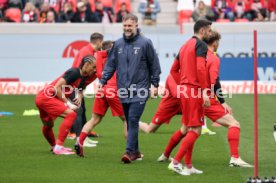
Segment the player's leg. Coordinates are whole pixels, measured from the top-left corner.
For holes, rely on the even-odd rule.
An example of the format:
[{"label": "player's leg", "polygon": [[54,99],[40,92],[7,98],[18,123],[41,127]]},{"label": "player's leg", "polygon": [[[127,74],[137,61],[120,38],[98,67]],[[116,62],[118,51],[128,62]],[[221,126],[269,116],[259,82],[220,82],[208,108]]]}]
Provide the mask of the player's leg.
[{"label": "player's leg", "polygon": [[[56,98],[50,98],[46,96],[43,94],[38,94],[36,98],[36,104],[40,111],[43,111],[40,115],[41,118],[44,123],[52,121],[58,117],[63,117],[64,119],[60,126],[59,130],[58,137],[56,140],[55,146],[53,150],[54,155],[55,154],[72,154],[72,152],[67,149],[63,147],[63,144],[67,135],[71,128],[75,119],[76,119],[76,114],[75,112],[64,105],[64,102]],[[53,133],[51,130],[51,124],[47,127],[43,127],[45,131],[44,135],[48,136],[47,140],[51,138],[51,144],[55,144],[52,141],[53,137],[54,139]]]},{"label": "player's leg", "polygon": [[113,93],[113,95],[111,95],[115,97],[111,97],[108,96],[106,97],[107,101],[108,104],[112,113],[112,116],[117,116],[122,120],[124,127],[123,133],[126,140],[127,138],[127,125],[126,118],[124,112],[123,107],[121,103],[117,94],[118,93]]},{"label": "player's leg", "polygon": [[[50,145],[51,147],[51,151],[52,151],[55,145],[56,145],[54,131],[53,133],[54,122],[50,120],[51,121],[43,121],[43,118],[42,120],[43,125],[42,127],[42,131],[43,135]],[[41,114],[41,111],[40,112]]]},{"label": "player's leg", "polygon": [[145,122],[140,121],[139,124],[139,130],[140,128],[143,132],[148,133],[153,133],[157,131],[157,129],[161,126],[153,123],[151,123],[149,124]]},{"label": "player's leg", "polygon": [[176,115],[182,113],[179,99],[178,98],[174,98],[172,95],[168,95],[167,97],[162,98],[162,99],[155,114],[152,119],[151,123],[149,124],[142,122],[139,123],[139,128],[146,133],[153,133],[157,131],[161,125],[165,123],[168,124],[169,124],[171,118]]},{"label": "player's leg", "polygon": [[[168,168],[182,175],[189,175],[193,173],[203,173],[203,172],[194,168],[191,164],[185,165],[184,169],[180,170],[178,169],[181,167],[182,167],[181,161],[183,158],[183,157],[188,155],[190,160],[192,158],[193,148],[194,145],[198,137],[200,136],[201,132],[201,126],[196,126],[198,127],[193,127],[188,131],[186,135],[183,139],[181,143],[178,151],[174,159],[170,164]],[[197,170],[198,171],[193,171],[193,170]],[[189,151],[189,155],[188,153]]]},{"label": "player's leg", "polygon": [[187,133],[188,129],[185,125],[182,125],[180,129],[175,132],[170,139],[164,151],[161,156],[157,159],[157,161],[162,162],[170,160],[172,160],[172,157],[171,159],[170,155],[173,150],[179,143],[182,139]]},{"label": "player's leg", "polygon": [[77,141],[75,145],[75,149],[78,156],[82,157],[84,156],[83,149],[83,145],[85,140],[89,134],[92,129],[101,122],[102,117],[104,116],[108,108],[108,104],[106,98],[104,97],[96,97],[94,103],[92,111],[92,116],[90,120],[86,122],[86,123],[83,127],[78,140]]},{"label": "player's leg", "polygon": [[77,116],[76,112],[68,108],[59,116],[61,117],[65,118],[64,119],[60,125],[57,139],[56,140],[56,144],[53,150],[53,153],[58,155],[60,154],[65,155],[74,154],[73,152],[69,151],[68,150],[68,149],[63,147],[64,142],[75,120]]},{"label": "player's leg", "polygon": [[94,129],[95,126],[101,122],[103,116],[95,113],[92,113],[92,116],[90,120],[86,122],[86,123],[83,127],[78,140],[78,144],[80,144],[82,146],[90,131]]},{"label": "player's leg", "polygon": [[[181,95],[181,99],[182,119],[183,126],[184,125],[189,128],[189,130],[186,135],[183,139],[178,150],[176,155],[174,159],[170,164],[168,168],[176,172],[181,175],[190,175],[190,171],[183,171],[182,166],[181,162],[183,158],[188,151],[188,150],[192,148],[201,133],[201,126],[203,125],[204,121],[204,112],[202,104],[204,99],[200,98],[196,98],[193,96],[198,96],[198,90],[197,90],[193,88],[186,87],[186,94],[188,94],[188,96]],[[191,152],[191,157],[192,155],[192,150]]]},{"label": "player's leg", "polygon": [[127,129],[127,124],[125,116],[120,116],[118,117],[122,120],[124,128],[123,127],[124,138],[127,139],[128,130]]},{"label": "player's leg", "polygon": [[250,167],[254,167],[253,166],[247,163],[240,158],[239,151],[240,132],[240,125],[238,121],[231,115],[229,114],[227,114],[217,120],[215,121],[218,123],[228,128],[228,132],[227,136],[230,149],[231,157],[229,165],[232,166]]}]

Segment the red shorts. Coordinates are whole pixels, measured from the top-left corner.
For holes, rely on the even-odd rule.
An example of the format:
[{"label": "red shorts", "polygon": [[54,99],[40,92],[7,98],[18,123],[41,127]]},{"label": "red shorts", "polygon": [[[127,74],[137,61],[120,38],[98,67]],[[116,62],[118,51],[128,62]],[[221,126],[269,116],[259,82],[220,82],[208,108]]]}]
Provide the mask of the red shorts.
[{"label": "red shorts", "polygon": [[42,121],[46,122],[53,121],[59,116],[66,110],[69,109],[64,103],[64,102],[55,97],[51,98],[44,95],[44,92],[41,92],[37,94],[35,101],[36,105],[38,108],[40,113],[40,117]]},{"label": "red shorts", "polygon": [[224,109],[224,108],[216,99],[212,98],[210,100],[211,106],[209,108],[205,108],[205,112],[204,110],[206,116],[214,122],[221,118],[227,114],[230,113]]},{"label": "red shorts", "polygon": [[[182,122],[185,126],[189,127],[193,127],[202,126],[204,123],[204,114],[203,101],[202,97],[198,96],[198,89],[189,87],[186,86],[186,93],[185,91],[186,96],[185,96],[182,94],[180,95],[182,111]],[[193,97],[196,96],[198,97]]]},{"label": "red shorts", "polygon": [[180,99],[176,98],[169,94],[168,97],[163,97],[153,118],[152,119],[152,123],[156,125],[160,125],[164,123],[168,124],[173,116],[178,114],[182,114],[180,102]]},{"label": "red shorts", "polygon": [[111,111],[113,116],[124,116],[124,113],[122,105],[117,94],[117,91],[115,90],[110,90],[110,93],[107,94],[105,89],[102,95],[102,96],[97,95],[97,96],[95,99],[93,107],[92,112],[98,114],[102,116],[104,116],[109,107],[110,107]]}]

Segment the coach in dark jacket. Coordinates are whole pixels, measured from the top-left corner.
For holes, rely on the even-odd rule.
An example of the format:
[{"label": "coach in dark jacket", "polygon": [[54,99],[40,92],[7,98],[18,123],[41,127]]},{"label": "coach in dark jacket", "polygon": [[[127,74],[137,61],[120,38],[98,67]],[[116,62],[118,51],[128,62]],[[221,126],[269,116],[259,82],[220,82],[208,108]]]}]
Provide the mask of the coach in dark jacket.
[{"label": "coach in dark jacket", "polygon": [[118,94],[123,107],[128,126],[128,132],[126,152],[121,159],[125,163],[129,163],[134,160],[142,158],[138,146],[138,133],[139,121],[144,109],[146,101],[150,94],[149,89],[152,83],[153,87],[153,93],[156,97],[159,84],[161,71],[160,67],[159,60],[153,47],[151,40],[141,35],[138,27],[138,17],[132,14],[127,14],[123,20],[124,34],[122,38],[118,39],[115,43],[108,57],[106,66],[105,66],[100,84],[100,89],[103,87],[116,71],[117,75],[117,80]]}]

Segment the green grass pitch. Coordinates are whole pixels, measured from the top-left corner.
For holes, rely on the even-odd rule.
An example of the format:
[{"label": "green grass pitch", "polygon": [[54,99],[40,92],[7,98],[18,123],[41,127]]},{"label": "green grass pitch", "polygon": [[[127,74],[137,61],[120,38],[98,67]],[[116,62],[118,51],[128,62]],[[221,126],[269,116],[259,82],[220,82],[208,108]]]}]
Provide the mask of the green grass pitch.
[{"label": "green grass pitch", "polygon": [[[2,96],[0,98],[0,111],[7,111],[14,112],[16,115],[10,116],[0,117],[0,183],[100,183],[128,182],[147,183],[151,182],[162,183],[174,182],[205,183],[245,183],[247,178],[253,175],[253,168],[234,168],[228,167],[229,157],[229,150],[227,140],[227,129],[224,128],[212,127],[209,121],[208,126],[218,134],[211,136],[201,136],[195,146],[195,152],[193,158],[193,163],[195,167],[204,171],[203,175],[182,176],[175,174],[167,169],[168,163],[158,163],[156,160],[163,151],[172,133],[180,127],[180,115],[173,118],[170,125],[163,125],[156,134],[149,134],[139,133],[140,150],[145,156],[143,161],[125,165],[120,162],[121,155],[124,153],[125,145],[125,141],[123,137],[123,126],[121,121],[117,118],[113,118],[109,111],[100,125],[95,128],[95,131],[103,136],[98,138],[99,144],[96,148],[85,148],[85,158],[80,158],[75,155],[71,156],[55,156],[50,153],[50,149],[46,141],[42,136],[41,131],[41,123],[38,116],[28,117],[22,116],[24,109],[30,109],[35,108],[34,100],[34,96]],[[259,176],[263,177],[276,175],[276,144],[273,138],[273,125],[276,120],[276,95],[259,95]],[[243,159],[253,164],[254,155],[253,134],[253,95],[234,95],[232,99],[227,99],[228,103],[233,107],[235,116],[241,124],[241,130],[240,153]],[[150,100],[148,102],[141,120],[149,122],[156,110],[160,99]],[[88,119],[91,115],[92,99],[86,99],[87,113]],[[74,140],[66,140],[65,146],[73,146]],[[55,132],[57,132],[61,119],[55,121]],[[177,151],[173,151],[174,156]]]}]

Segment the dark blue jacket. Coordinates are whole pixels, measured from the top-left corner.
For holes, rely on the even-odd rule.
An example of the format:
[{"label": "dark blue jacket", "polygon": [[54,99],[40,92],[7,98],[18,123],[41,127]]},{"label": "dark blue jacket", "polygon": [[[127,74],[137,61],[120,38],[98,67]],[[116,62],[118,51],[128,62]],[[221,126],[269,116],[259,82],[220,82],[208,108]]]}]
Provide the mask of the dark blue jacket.
[{"label": "dark blue jacket", "polygon": [[141,35],[138,29],[138,34],[132,38],[128,39],[124,36],[116,41],[108,56],[107,63],[105,66],[102,77],[100,83],[104,85],[111,78],[116,70],[117,76],[117,81],[118,93],[121,103],[141,102],[146,101],[149,96],[149,89],[151,84],[158,88],[159,85],[161,70],[158,57],[150,39],[147,38]]}]

